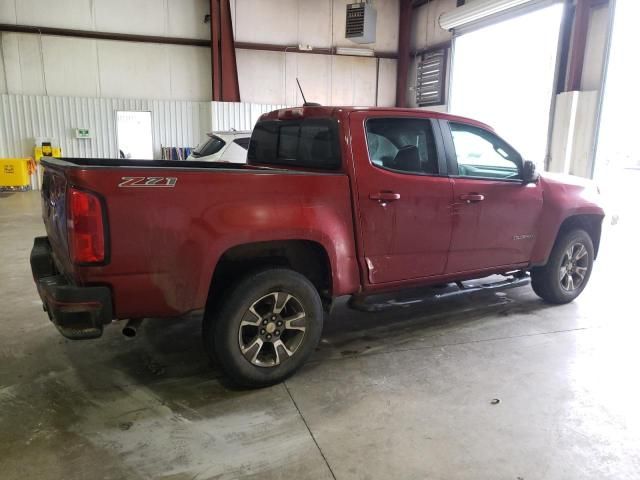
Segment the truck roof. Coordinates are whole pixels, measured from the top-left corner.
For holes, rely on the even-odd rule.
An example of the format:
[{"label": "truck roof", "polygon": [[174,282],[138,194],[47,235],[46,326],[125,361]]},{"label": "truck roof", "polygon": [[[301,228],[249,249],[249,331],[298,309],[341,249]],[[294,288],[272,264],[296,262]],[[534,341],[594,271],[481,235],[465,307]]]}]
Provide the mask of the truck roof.
[{"label": "truck roof", "polygon": [[469,124],[493,131],[492,127],[479,121],[469,118],[431,110],[419,108],[377,107],[341,106],[304,106],[302,107],[290,107],[276,110],[262,115],[259,120],[271,120],[302,117],[321,117],[336,116],[342,114],[348,114],[352,112],[373,112],[380,113],[385,112],[392,113],[406,113],[415,114],[420,117],[440,119]]}]

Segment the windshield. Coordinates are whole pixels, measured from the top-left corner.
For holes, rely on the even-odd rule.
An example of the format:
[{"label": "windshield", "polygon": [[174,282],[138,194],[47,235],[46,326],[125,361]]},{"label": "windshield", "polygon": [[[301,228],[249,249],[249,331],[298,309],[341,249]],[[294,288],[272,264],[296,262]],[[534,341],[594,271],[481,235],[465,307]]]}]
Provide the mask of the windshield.
[{"label": "windshield", "polygon": [[192,157],[200,157],[212,155],[220,151],[226,142],[219,137],[210,134],[206,141],[200,144],[192,153]]}]

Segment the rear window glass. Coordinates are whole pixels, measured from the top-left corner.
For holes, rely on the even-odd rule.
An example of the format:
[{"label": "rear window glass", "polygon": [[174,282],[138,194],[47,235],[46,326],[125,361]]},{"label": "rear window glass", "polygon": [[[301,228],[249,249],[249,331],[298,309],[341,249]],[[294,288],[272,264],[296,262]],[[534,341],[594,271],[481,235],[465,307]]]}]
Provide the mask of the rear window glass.
[{"label": "rear window glass", "polygon": [[225,144],[225,141],[218,137],[213,135],[206,140],[197,147],[192,153],[195,158],[199,157],[212,155],[220,151]]},{"label": "rear window glass", "polygon": [[304,119],[291,121],[267,121],[259,122],[255,127],[252,135],[248,153],[248,160],[256,163],[324,169],[338,169],[341,164],[337,130],[337,125],[333,119]]},{"label": "rear window glass", "polygon": [[285,160],[290,160],[295,161],[298,155],[298,147],[300,131],[300,125],[282,125],[279,131],[278,158]]},{"label": "rear window glass", "polygon": [[246,150],[248,149],[250,140],[250,137],[241,137],[243,138],[238,138],[234,140],[234,142]]}]

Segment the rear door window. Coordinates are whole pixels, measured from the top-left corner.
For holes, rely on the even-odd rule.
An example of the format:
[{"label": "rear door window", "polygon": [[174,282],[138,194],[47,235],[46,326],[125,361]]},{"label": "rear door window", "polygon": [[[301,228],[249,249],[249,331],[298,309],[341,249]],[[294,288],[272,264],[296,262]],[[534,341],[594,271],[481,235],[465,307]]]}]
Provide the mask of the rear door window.
[{"label": "rear door window", "polygon": [[257,124],[253,131],[248,153],[248,160],[255,163],[333,170],[340,168],[341,163],[337,125],[333,119],[305,119],[301,120],[264,121]]},{"label": "rear door window", "polygon": [[402,173],[425,174],[430,174],[434,175],[439,173],[437,151],[431,121],[425,119],[397,118],[372,118],[366,121],[366,137],[370,160],[372,164],[380,168]]}]

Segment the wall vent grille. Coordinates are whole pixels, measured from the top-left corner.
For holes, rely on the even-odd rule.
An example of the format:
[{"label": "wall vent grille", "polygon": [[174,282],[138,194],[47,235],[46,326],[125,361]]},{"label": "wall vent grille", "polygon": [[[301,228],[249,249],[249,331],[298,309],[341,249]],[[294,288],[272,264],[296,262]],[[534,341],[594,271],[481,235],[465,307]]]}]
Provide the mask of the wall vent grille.
[{"label": "wall vent grille", "polygon": [[346,38],[359,37],[363,35],[365,22],[365,6],[364,2],[359,4],[353,4],[347,5],[346,22]]},{"label": "wall vent grille", "polygon": [[417,64],[416,99],[416,103],[420,106],[443,105],[445,102],[446,63],[447,57],[445,49],[423,54]]},{"label": "wall vent grille", "polygon": [[345,37],[350,40],[357,43],[362,44],[374,43],[376,39],[376,29],[377,13],[374,7],[370,4],[365,2],[346,4],[346,22]]}]

